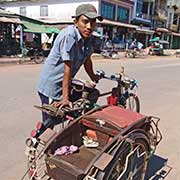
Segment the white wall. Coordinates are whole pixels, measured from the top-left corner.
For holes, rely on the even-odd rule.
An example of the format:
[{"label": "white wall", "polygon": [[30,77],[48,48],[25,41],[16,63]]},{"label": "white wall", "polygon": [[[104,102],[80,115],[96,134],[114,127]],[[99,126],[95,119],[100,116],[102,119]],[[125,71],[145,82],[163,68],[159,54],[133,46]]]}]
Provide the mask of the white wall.
[{"label": "white wall", "polygon": [[[80,5],[81,4],[86,3],[88,2],[79,3],[74,2],[74,3],[69,4],[65,3],[67,4],[55,5],[50,5],[49,8],[49,15],[52,17],[56,17],[61,19],[63,18],[65,20],[71,20],[71,16],[74,15],[75,15],[75,11],[76,7]],[[89,3],[93,4],[96,8],[97,10],[98,8],[98,1],[96,2],[89,2]]]},{"label": "white wall", "polygon": [[[16,4],[10,4],[4,8],[6,8],[6,10],[19,14],[19,7],[26,6],[27,17],[36,18],[38,19],[43,17],[40,16],[40,5],[48,5],[48,17],[46,16],[43,18],[57,19],[63,21],[70,21],[72,20],[71,16],[74,15],[75,15],[75,10],[77,6],[81,4],[88,3],[92,4],[96,7],[97,11],[99,7],[99,2],[98,0],[90,1],[86,1],[86,0],[79,2],[81,1],[76,2],[75,0],[70,0],[69,3],[61,1],[59,1],[59,5],[57,1],[56,3],[58,4],[53,4],[51,0],[50,3],[34,3],[33,4],[28,2],[25,4],[26,3],[20,4],[22,3]],[[11,5],[13,7],[7,7]]]}]

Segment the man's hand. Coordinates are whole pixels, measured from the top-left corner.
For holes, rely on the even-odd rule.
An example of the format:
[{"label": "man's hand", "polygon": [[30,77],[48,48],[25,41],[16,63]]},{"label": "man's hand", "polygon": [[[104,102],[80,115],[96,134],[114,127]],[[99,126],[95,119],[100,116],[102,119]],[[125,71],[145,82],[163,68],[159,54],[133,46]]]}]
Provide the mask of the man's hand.
[{"label": "man's hand", "polygon": [[70,106],[68,107],[72,108],[72,102],[71,102],[67,99],[63,99],[65,100],[58,101],[54,101],[52,104],[53,106],[59,108],[60,109],[65,106]]},{"label": "man's hand", "polygon": [[94,74],[91,79],[93,80],[91,81],[98,83],[101,78],[99,75],[95,74]]}]

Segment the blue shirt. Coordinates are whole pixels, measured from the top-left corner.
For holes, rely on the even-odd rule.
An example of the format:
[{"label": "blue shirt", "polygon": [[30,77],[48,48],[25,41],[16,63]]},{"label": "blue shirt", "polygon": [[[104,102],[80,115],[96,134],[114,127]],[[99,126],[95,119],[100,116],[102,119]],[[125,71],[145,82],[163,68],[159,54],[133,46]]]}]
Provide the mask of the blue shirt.
[{"label": "blue shirt", "polygon": [[64,61],[70,61],[73,63],[72,70],[72,77],[74,77],[80,68],[82,64],[86,61],[87,57],[88,57],[93,53],[93,49],[92,38],[87,39],[85,42],[78,30],[74,25],[70,25],[59,33],[54,43],[50,53],[46,60],[42,70],[38,84],[37,90],[44,95],[55,100],[60,100],[62,96],[62,84],[64,73]]}]

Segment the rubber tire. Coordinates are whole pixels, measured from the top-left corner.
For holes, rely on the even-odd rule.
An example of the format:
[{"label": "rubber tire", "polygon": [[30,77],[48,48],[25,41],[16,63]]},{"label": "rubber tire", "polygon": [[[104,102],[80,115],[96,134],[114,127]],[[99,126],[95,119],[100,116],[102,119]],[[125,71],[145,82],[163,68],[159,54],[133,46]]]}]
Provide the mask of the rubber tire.
[{"label": "rubber tire", "polygon": [[[133,98],[135,103],[135,111],[133,112],[138,112],[139,114],[140,110],[140,101],[138,97],[139,96],[135,96],[137,95],[131,93],[130,95],[129,93],[129,96],[127,100],[126,101],[126,108],[129,109],[127,106],[129,98]],[[131,108],[130,110],[132,110]]]},{"label": "rubber tire", "polygon": [[[36,176],[32,178],[30,172],[28,172],[28,175],[29,179],[36,180],[40,180],[38,179],[45,180],[52,180],[52,178],[51,178],[45,173],[43,173],[43,175],[36,177],[38,176]],[[38,161],[40,162],[37,162],[42,164],[42,161],[44,166],[45,164],[45,159],[44,161],[45,155],[46,154],[42,155],[40,159]],[[28,158],[27,161],[27,168],[30,169],[30,167],[32,164],[29,160]],[[36,152],[37,154],[37,151],[39,147],[38,148],[39,144],[36,149],[37,149]]]},{"label": "rubber tire", "polygon": [[39,64],[43,62],[45,57],[44,58],[44,54],[43,51],[39,51],[41,52],[35,52],[34,55],[33,59],[36,64]]},{"label": "rubber tire", "polygon": [[[115,154],[113,159],[107,167],[106,166],[105,172],[99,172],[97,175],[97,179],[100,180],[111,180],[110,177],[112,174],[110,173],[113,173],[113,169],[117,169],[119,167],[117,166],[116,168],[116,164],[118,165],[120,164],[119,168],[123,168],[125,164],[127,155],[131,152],[131,149],[128,145],[127,147],[127,143],[123,143],[125,144],[122,144]],[[138,145],[140,145],[143,149],[146,154],[145,153],[145,158],[143,161],[144,164],[143,169],[143,173],[141,174],[141,178],[131,179],[134,180],[144,180],[146,173],[146,172],[148,161],[149,146],[147,137],[144,134],[140,133],[133,133],[128,136],[128,137],[132,139],[134,141],[133,146],[135,147]],[[129,180],[127,179],[120,179],[123,180]],[[111,179],[113,180],[117,179],[117,176],[115,179]],[[119,164],[117,164],[118,162],[119,160]],[[121,172],[123,171],[122,169]]]}]

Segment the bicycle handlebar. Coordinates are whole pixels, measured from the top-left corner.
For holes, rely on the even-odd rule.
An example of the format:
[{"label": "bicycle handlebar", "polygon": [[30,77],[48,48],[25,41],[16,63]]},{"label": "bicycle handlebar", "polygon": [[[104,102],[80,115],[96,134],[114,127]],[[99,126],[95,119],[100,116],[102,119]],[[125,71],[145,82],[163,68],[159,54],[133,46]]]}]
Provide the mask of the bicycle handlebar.
[{"label": "bicycle handlebar", "polygon": [[128,83],[133,85],[132,89],[135,87],[133,86],[137,86],[137,80],[130,78],[129,77],[124,75],[124,73],[113,74],[109,76],[107,75],[106,74],[103,70],[97,70],[96,72],[98,76],[99,74],[100,78],[102,78],[118,82],[119,84],[119,82],[122,83],[126,83],[126,84]]}]

